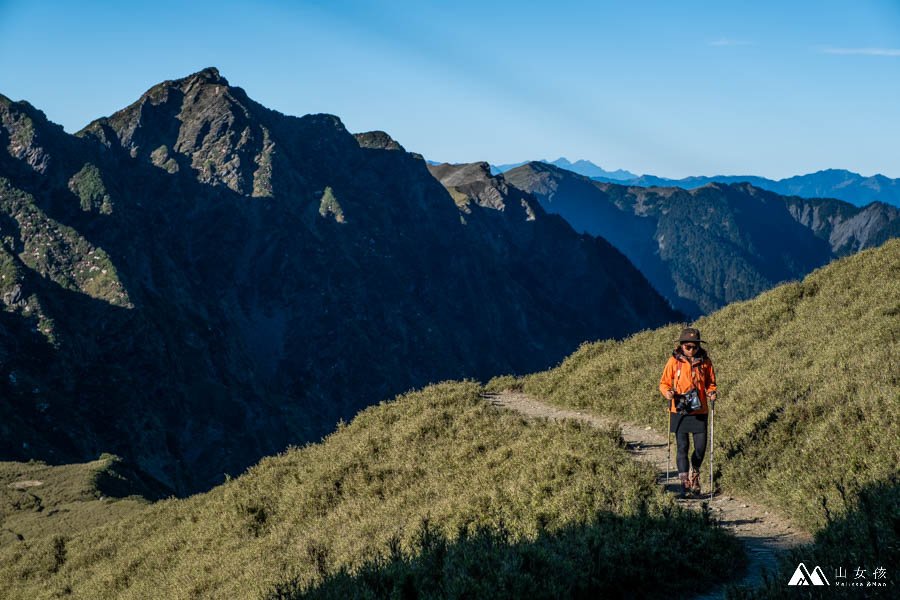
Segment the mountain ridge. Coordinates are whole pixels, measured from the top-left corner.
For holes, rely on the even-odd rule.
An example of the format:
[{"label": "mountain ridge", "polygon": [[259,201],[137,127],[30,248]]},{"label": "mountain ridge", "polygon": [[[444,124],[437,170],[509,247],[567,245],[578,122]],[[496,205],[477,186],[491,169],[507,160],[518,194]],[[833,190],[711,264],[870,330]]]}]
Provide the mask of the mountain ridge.
[{"label": "mountain ridge", "polygon": [[[448,378],[525,371],[556,361],[590,336],[619,336],[678,317],[641,279],[617,290],[601,275],[577,283],[581,292],[637,293],[633,311],[614,320],[564,298],[563,292],[544,285],[538,295],[529,291],[541,272],[565,270],[565,256],[554,256],[549,246],[576,235],[527,221],[513,228],[485,210],[465,214],[428,170],[425,162],[380,131],[353,135],[332,115],[287,116],[261,106],[210,68],[183,78],[159,83],[127,107],[70,135],[28,105],[0,101],[0,353],[0,393],[10,401],[0,405],[0,453],[8,459],[90,460],[106,451],[123,457],[178,494],[205,489],[266,455],[319,437],[361,408],[403,390]],[[496,239],[514,230],[534,248],[540,262],[512,252]]]},{"label": "mountain ridge", "polygon": [[533,162],[504,173],[506,182],[534,195],[546,210],[563,215],[577,230],[604,237],[629,257],[661,293],[677,308],[695,317],[734,301],[748,299],[782,281],[797,278],[833,259],[882,242],[900,232],[900,211],[881,202],[862,209],[837,200],[827,201],[785,197],[744,183],[709,182],[695,189],[623,186],[615,183],[602,182],[541,162]]},{"label": "mountain ridge", "polygon": [[630,179],[611,178],[607,176],[598,176],[596,180],[630,186],[649,187],[676,187],[691,189],[713,182],[726,183],[748,182],[757,187],[788,196],[797,196],[805,198],[836,198],[863,208],[876,200],[900,208],[900,179],[892,179],[880,174],[865,176],[848,170],[831,168],[801,175],[797,175],[775,180],[759,176],[744,175],[734,176],[695,176],[678,179],[673,179],[648,175],[643,175]]},{"label": "mountain ridge", "polygon": [[553,161],[545,159],[538,161],[524,161],[515,163],[496,165],[491,165],[492,174],[499,174],[524,165],[530,162],[544,162],[583,175],[591,177],[604,177],[614,180],[627,180],[639,177],[633,173],[622,169],[618,169],[614,171],[608,171],[588,160],[584,159],[578,159],[573,163],[563,156]]},{"label": "mountain ridge", "polygon": [[[572,315],[592,312],[597,305],[605,305],[604,313],[617,319],[632,320],[635,312],[639,314],[647,311],[662,310],[660,299],[640,292],[641,289],[652,289],[645,277],[625,256],[605,239],[583,234],[577,234],[568,222],[560,216],[545,211],[536,198],[507,183],[502,175],[492,175],[488,163],[429,165],[429,170],[445,186],[466,216],[482,210],[505,225],[492,231],[502,230],[505,235],[503,244],[511,254],[526,256],[541,275],[530,280],[529,293],[542,296],[548,308],[551,302],[547,287],[563,290],[564,301],[558,304],[572,307],[567,312]],[[582,282],[591,281],[598,277],[610,282],[607,288],[584,288]],[[553,269],[553,255],[566,257],[567,270]],[[616,299],[617,291],[626,292],[633,306],[625,306]],[[534,243],[540,239],[551,240],[544,244]],[[486,230],[482,237],[492,237]],[[584,328],[587,324],[578,324],[576,328]]]}]

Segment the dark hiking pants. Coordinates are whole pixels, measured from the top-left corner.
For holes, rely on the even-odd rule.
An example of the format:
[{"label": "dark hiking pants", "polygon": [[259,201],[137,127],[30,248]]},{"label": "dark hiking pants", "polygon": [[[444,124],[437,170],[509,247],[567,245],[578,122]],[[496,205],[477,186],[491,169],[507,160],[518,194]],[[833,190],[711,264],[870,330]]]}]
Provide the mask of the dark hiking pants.
[{"label": "dark hiking pants", "polygon": [[689,436],[693,436],[693,451],[690,456],[690,464],[695,470],[699,470],[704,457],[707,443],[707,433],[704,431],[699,433],[681,432],[676,433],[677,449],[676,460],[679,473],[687,473],[689,470],[688,453],[689,447]]}]

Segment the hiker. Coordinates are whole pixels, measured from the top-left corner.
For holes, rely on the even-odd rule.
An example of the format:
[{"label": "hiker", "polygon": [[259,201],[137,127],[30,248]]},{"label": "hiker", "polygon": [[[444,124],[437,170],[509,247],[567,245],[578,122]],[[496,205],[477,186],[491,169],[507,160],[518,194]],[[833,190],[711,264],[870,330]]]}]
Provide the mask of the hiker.
[{"label": "hiker", "polygon": [[[670,433],[676,433],[677,455],[676,461],[683,496],[700,493],[700,470],[707,444],[707,423],[710,403],[716,403],[716,383],[714,370],[710,357],[703,347],[699,329],[686,327],[681,333],[676,346],[666,364],[659,383],[659,390],[669,403]],[[689,433],[693,438],[693,452],[688,460],[689,446]]]}]

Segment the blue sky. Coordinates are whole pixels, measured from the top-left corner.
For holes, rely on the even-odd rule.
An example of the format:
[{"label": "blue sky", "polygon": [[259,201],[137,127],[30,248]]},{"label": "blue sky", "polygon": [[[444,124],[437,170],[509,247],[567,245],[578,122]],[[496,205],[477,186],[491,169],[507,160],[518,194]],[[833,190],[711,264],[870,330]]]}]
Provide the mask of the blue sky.
[{"label": "blue sky", "polygon": [[406,147],[435,160],[458,162],[487,160],[495,164],[540,158],[586,158],[608,168],[675,177],[706,174],[753,174],[777,178],[833,167],[900,178],[900,5],[899,1],[611,2],[342,2],[205,2],[75,2],[0,0],[0,94],[29,101],[71,132],[134,101],[150,86],[212,66],[262,104],[293,115],[324,111],[340,116],[350,131],[385,130]]}]

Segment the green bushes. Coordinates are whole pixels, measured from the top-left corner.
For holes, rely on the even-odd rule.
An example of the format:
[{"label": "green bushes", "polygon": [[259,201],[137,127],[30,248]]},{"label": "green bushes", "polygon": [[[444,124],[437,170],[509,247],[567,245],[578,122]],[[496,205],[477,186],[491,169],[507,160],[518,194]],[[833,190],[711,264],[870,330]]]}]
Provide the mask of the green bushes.
[{"label": "green bushes", "polygon": [[[118,306],[132,308],[131,303],[111,259],[103,249],[92,245],[74,229],[51,218],[31,195],[13,187],[9,181],[0,176],[0,209],[10,216],[4,239],[0,240],[8,253],[15,253],[24,266],[65,288],[78,291]],[[73,189],[84,194],[89,202],[100,201],[99,208],[103,213],[105,192],[96,167],[88,163],[69,183],[75,182]],[[16,275],[9,265],[11,259],[0,259],[0,276],[12,277]],[[0,279],[0,290],[4,286],[6,279]]]},{"label": "green bushes", "polygon": [[152,152],[150,156],[151,162],[156,166],[165,170],[171,174],[177,173],[180,169],[180,168],[176,160],[170,156],[169,150],[166,145],[161,145]]},{"label": "green bushes", "polygon": [[79,197],[82,210],[87,211],[97,211],[103,214],[111,214],[113,209],[113,203],[102,180],[99,169],[91,163],[86,163],[83,168],[70,179],[69,184],[70,190]]},{"label": "green bushes", "polygon": [[324,217],[328,217],[330,215],[337,223],[344,223],[345,221],[343,210],[330,186],[326,186],[321,198],[320,203],[319,214]]},{"label": "green bushes", "polygon": [[[730,591],[728,597],[732,600],[758,600],[784,598],[787,583],[800,562],[820,566],[833,587],[816,589],[815,598],[839,597],[870,598],[875,597],[896,598],[897,573],[896,565],[900,564],[900,478],[896,474],[887,480],[853,491],[843,490],[842,506],[829,508],[827,525],[817,533],[813,544],[793,549],[780,558],[778,570],[760,588],[751,590],[738,588]],[[870,586],[861,588],[838,587],[838,583],[884,583],[885,587]],[[881,568],[887,570],[883,578],[875,579],[875,570]],[[856,578],[856,568],[865,569],[867,573],[860,579]],[[847,577],[840,579],[834,577],[841,567]],[[832,512],[840,512],[841,517],[831,518]]]},{"label": "green bushes", "polygon": [[[477,529],[473,534],[462,530],[452,542],[423,519],[409,552],[404,552],[396,541],[390,544],[387,552],[353,572],[343,568],[311,589],[305,589],[295,581],[278,584],[269,595],[270,600],[286,600],[298,598],[365,598],[412,597],[452,598],[541,598],[620,597],[626,589],[629,596],[645,598],[670,597],[697,591],[708,581],[708,572],[728,573],[741,565],[739,545],[719,529],[705,526],[699,513],[678,513],[657,517],[639,514],[627,518],[600,512],[589,523],[568,525],[553,532],[542,531],[534,538],[516,540],[505,527]],[[718,551],[711,555],[706,551],[715,547]]]}]

